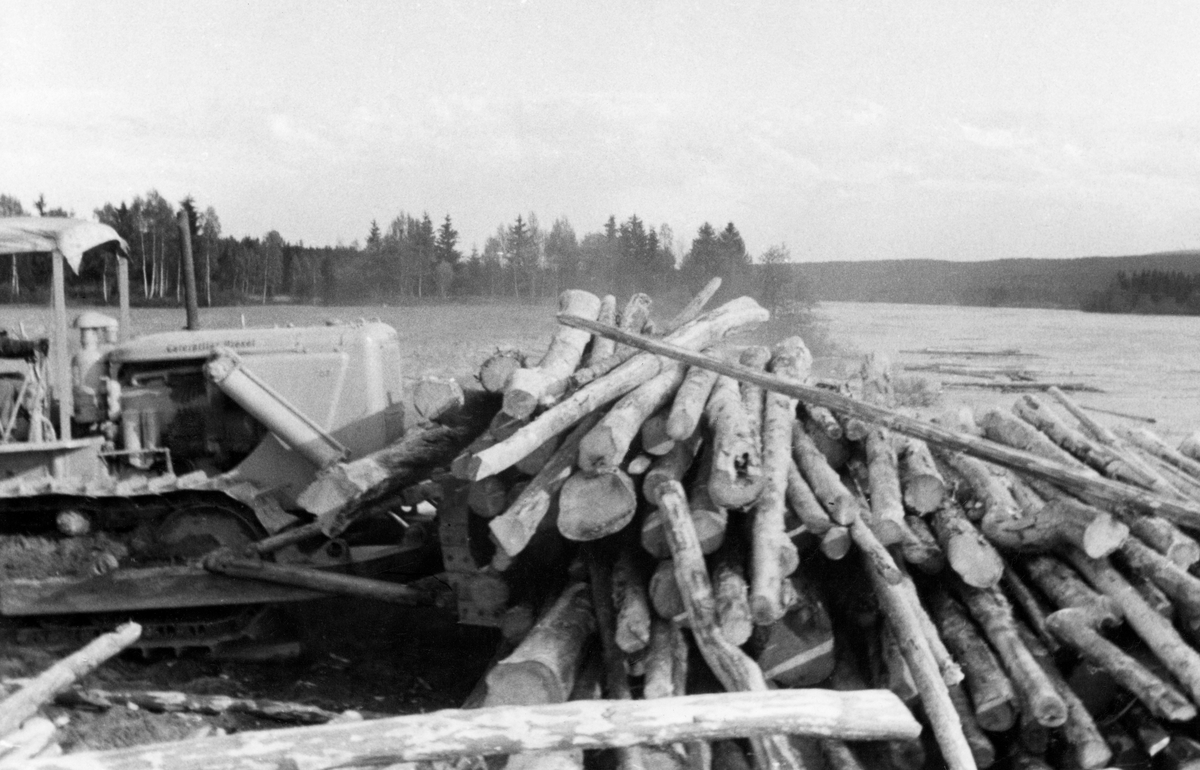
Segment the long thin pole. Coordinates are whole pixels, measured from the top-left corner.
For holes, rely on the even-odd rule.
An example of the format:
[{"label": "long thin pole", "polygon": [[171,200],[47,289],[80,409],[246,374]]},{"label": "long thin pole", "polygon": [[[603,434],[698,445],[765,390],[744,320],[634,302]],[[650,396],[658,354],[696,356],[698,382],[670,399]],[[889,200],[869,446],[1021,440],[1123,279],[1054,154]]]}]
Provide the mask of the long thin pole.
[{"label": "long thin pole", "polygon": [[73,413],[73,392],[70,365],[68,354],[68,333],[66,309],[64,258],[59,253],[53,253],[51,257],[52,267],[52,304],[54,324],[54,347],[53,354],[54,380],[54,392],[58,406],[58,439],[69,440],[71,436],[71,417]]},{"label": "long thin pole", "polygon": [[1057,484],[1075,492],[1090,494],[1110,502],[1131,507],[1146,514],[1162,516],[1180,526],[1200,531],[1200,506],[1173,500],[1109,479],[1089,475],[1085,472],[1039,456],[971,435],[948,430],[936,425],[916,420],[893,410],[857,401],[825,389],[793,382],[628,332],[578,317],[558,315],[558,322],[649,352],[713,371],[874,424],[991,462]]},{"label": "long thin pole", "polygon": [[181,268],[185,291],[186,317],[186,329],[195,330],[200,328],[198,309],[196,279],[190,231],[190,223],[187,211],[181,210],[177,216],[181,240]]}]

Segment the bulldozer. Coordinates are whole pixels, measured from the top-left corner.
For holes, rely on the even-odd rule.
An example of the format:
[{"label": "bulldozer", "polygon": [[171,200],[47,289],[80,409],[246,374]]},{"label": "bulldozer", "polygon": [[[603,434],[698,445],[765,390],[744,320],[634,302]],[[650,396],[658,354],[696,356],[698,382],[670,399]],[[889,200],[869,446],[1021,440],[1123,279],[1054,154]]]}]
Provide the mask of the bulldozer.
[{"label": "bulldozer", "polygon": [[[405,409],[400,340],[395,329],[378,321],[275,328],[194,329],[194,283],[190,286],[189,329],[130,336],[129,247],[116,231],[104,224],[65,218],[0,218],[0,254],[50,259],[52,322],[46,336],[0,335],[0,615],[18,620],[18,633],[25,642],[75,644],[135,612],[144,628],[141,647],[214,647],[250,637],[263,606],[322,596],[310,589],[233,578],[205,571],[200,560],[218,548],[236,551],[306,520],[298,497],[323,468],[379,450],[404,434]],[[333,539],[291,545],[272,554],[274,561],[361,575],[396,570],[416,575],[428,572],[437,526],[428,507],[398,505],[387,515]],[[81,313],[68,328],[65,277],[91,249],[116,256],[120,320],[92,311]]]}]

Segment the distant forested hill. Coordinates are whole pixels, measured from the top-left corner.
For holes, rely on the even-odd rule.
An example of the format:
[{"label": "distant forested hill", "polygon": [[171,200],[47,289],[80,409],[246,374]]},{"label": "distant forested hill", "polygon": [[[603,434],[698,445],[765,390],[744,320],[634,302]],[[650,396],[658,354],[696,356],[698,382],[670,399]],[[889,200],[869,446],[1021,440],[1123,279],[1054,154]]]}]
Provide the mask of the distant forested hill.
[{"label": "distant forested hill", "polygon": [[1081,308],[1092,296],[1105,292],[1117,279],[1118,273],[1134,274],[1145,271],[1200,273],[1200,250],[1194,250],[1122,257],[1091,257],[1068,259],[1010,259],[975,262],[924,260],[802,263],[791,266],[803,291],[817,301],[865,301],[902,303]]}]

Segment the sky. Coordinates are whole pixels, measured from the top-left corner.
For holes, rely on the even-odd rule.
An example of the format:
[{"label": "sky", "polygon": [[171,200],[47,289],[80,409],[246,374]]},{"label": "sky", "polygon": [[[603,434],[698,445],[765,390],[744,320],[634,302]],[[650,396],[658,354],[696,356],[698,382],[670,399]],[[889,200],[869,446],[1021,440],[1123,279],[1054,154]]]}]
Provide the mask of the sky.
[{"label": "sky", "polygon": [[82,215],[154,189],[176,203],[187,194],[218,212],[225,235],[260,235],[276,229],[288,240],[320,245],[362,241],[374,219],[383,227],[400,212],[452,218],[466,251],[521,214],[535,213],[543,227],[564,216],[579,234],[600,230],[609,215],[669,225],[685,248],[701,223],[736,223],[753,255],[784,243],[796,261],[920,258],[961,260],[1127,254],[1200,247],[1200,4],[1188,2],[985,2],[753,2],[547,2],[41,2],[0,0],[0,190],[30,206],[37,196]]}]

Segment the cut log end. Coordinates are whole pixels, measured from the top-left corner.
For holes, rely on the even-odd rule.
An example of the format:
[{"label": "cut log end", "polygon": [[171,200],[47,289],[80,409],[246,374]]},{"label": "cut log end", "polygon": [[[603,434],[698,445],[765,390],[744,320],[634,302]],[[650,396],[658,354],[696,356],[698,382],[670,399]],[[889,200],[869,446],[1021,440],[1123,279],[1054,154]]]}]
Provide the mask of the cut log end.
[{"label": "cut log end", "polygon": [[560,491],[558,525],[560,533],[569,540],[586,541],[598,539],[614,533],[625,527],[631,521],[636,510],[637,499],[633,482],[629,476],[619,469],[612,472],[589,475],[577,472],[567,479]]}]

